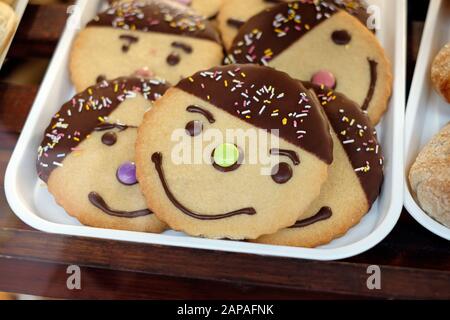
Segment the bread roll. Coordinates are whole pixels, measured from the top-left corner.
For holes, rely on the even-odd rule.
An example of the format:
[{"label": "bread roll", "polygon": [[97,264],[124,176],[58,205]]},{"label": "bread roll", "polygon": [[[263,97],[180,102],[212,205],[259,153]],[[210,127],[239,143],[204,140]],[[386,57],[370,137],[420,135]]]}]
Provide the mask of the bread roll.
[{"label": "bread roll", "polygon": [[434,60],[432,65],[431,76],[432,81],[435,89],[446,101],[450,103],[450,43],[443,47]]},{"label": "bread roll", "polygon": [[450,122],[442,130],[442,131],[435,136],[430,141],[419,154],[415,162],[410,169],[409,177],[410,185],[421,208],[437,221],[450,228]]}]

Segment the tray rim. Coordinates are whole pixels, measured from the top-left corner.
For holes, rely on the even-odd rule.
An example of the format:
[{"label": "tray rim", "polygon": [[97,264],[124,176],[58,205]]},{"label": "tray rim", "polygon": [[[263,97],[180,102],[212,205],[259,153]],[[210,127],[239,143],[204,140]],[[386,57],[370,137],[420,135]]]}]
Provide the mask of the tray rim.
[{"label": "tray rim", "polygon": [[425,25],[412,82],[410,92],[408,99],[405,118],[404,163],[405,172],[404,177],[405,181],[404,186],[404,205],[411,216],[420,224],[431,232],[447,240],[450,240],[450,229],[437,222],[422,210],[415,200],[410,190],[408,178],[409,169],[411,164],[408,160],[408,156],[411,148],[411,139],[413,132],[413,124],[416,120],[420,106],[420,100],[423,86],[422,86],[424,79],[428,78],[428,70],[431,56],[433,56],[431,52],[431,46],[433,39],[434,32],[438,23],[437,18],[441,8],[444,4],[443,0],[431,0],[428,9]]},{"label": "tray rim", "polygon": [[[392,170],[392,192],[399,196],[392,196],[389,207],[383,219],[368,236],[351,244],[336,248],[324,248],[318,249],[290,247],[249,243],[240,243],[234,246],[223,246],[230,241],[206,239],[191,237],[187,243],[184,238],[158,234],[145,234],[145,240],[139,232],[104,229],[82,226],[65,225],[51,222],[37,216],[22,203],[15,178],[19,168],[18,164],[24,152],[26,142],[33,133],[33,127],[40,112],[40,107],[46,98],[47,92],[40,89],[8,165],[5,177],[5,188],[7,200],[15,214],[25,223],[34,228],[45,232],[71,236],[76,236],[152,244],[241,253],[248,254],[329,261],[343,259],[357,255],[370,249],[379,243],[392,231],[400,216],[403,204],[403,170]],[[404,123],[405,88],[406,78],[406,24],[407,4],[406,0],[397,0],[395,4],[397,14],[395,19],[396,41],[393,59],[395,63],[395,75],[393,87],[398,91],[395,96],[393,115],[393,136],[391,140],[394,145],[403,145]],[[53,59],[40,88],[46,88],[51,84],[58,67],[55,59]],[[58,56],[70,47],[70,34],[65,31],[57,47],[54,56]],[[394,168],[401,168],[403,164],[403,153],[401,148],[394,148],[391,161]],[[80,0],[76,3],[82,5],[87,0]]]}]

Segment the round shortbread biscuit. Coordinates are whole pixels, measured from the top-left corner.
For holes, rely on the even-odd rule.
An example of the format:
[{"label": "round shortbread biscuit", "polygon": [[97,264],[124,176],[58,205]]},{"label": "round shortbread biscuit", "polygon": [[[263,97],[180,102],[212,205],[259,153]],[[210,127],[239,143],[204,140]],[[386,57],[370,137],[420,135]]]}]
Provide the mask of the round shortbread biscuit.
[{"label": "round shortbread biscuit", "polygon": [[[223,3],[220,9],[217,19],[223,42],[226,48],[230,48],[231,44],[238,33],[239,29],[248,19],[262,11],[277,4],[291,1],[287,0],[228,0]],[[367,12],[367,4],[361,0],[323,0],[321,1],[329,2],[348,12],[356,17],[366,26],[369,16]]]},{"label": "round shortbread biscuit", "polygon": [[329,170],[328,179],[323,186],[320,195],[296,224],[271,235],[262,236],[255,242],[282,245],[309,247],[314,247],[325,244],[346,233],[352,226],[356,225],[369,210],[379,194],[383,178],[383,159],[380,146],[377,141],[376,133],[367,116],[362,112],[357,104],[351,101],[343,95],[323,86],[315,86],[309,83],[303,83],[306,87],[314,90],[318,97],[330,123],[334,145],[333,156],[334,160]]},{"label": "round shortbread biscuit", "polygon": [[367,111],[373,124],[377,124],[386,109],[391,92],[392,80],[391,67],[382,47],[374,34],[361,24],[359,20],[350,14],[327,2],[321,2],[317,5],[295,1],[290,3],[283,3],[262,12],[248,20],[241,28],[230,49],[230,54],[226,60],[230,63],[255,63],[270,66],[282,71],[288,72],[291,76],[300,80],[311,81],[316,84],[324,84],[346,95]]},{"label": "round shortbread biscuit", "polygon": [[[235,65],[217,67],[196,74],[181,81],[176,87],[169,89],[162,99],[157,102],[151,112],[147,113],[139,130],[136,145],[136,161],[138,178],[144,195],[158,217],[173,229],[193,235],[212,238],[253,239],[293,224],[319,194],[321,185],[326,181],[328,167],[332,161],[332,143],[329,127],[320,107],[303,85],[286,74],[273,69],[254,65]],[[264,133],[270,140],[265,140]]]},{"label": "round shortbread biscuit", "polygon": [[144,2],[128,2],[115,5],[100,14],[93,20],[79,33],[74,41],[71,53],[70,64],[71,78],[78,92],[95,83],[98,78],[113,79],[117,77],[131,75],[136,72],[149,76],[157,76],[163,78],[172,83],[176,83],[182,78],[199,70],[211,67],[221,63],[223,56],[223,51],[220,41],[220,36],[210,22],[203,17],[195,15],[186,7],[162,1],[148,0]]},{"label": "round shortbread biscuit", "polygon": [[39,177],[48,184],[48,189],[58,203],[72,216],[76,218],[83,224],[96,227],[151,232],[162,232],[166,227],[148,208],[137,183],[134,162],[134,150],[137,131],[145,112],[152,106],[152,101],[158,98],[169,88],[162,80],[137,78],[120,78],[113,81],[104,81],[75,96],[61,108],[51,121],[46,131],[38,152],[37,169]]}]

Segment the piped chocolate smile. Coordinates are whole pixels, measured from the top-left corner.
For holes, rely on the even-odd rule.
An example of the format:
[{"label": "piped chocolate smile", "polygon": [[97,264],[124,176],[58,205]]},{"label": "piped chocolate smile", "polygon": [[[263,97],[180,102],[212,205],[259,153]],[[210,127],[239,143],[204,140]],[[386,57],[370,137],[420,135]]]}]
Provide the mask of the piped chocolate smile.
[{"label": "piped chocolate smile", "polygon": [[155,164],[155,168],[157,172],[165,192],[170,201],[174,204],[174,206],[180,210],[185,214],[193,218],[201,220],[218,220],[240,215],[252,215],[256,214],[256,210],[250,207],[241,209],[226,213],[213,215],[208,215],[196,213],[182,205],[173,194],[170,189],[167,183],[162,167],[162,154],[156,151],[151,158],[152,162]]},{"label": "piped chocolate smile", "polygon": [[365,99],[361,107],[363,111],[364,110],[367,110],[371,101],[373,97],[377,81],[377,67],[378,63],[372,59],[368,58],[368,62],[370,67],[370,85]]},{"label": "piped chocolate smile", "polygon": [[101,210],[105,213],[112,216],[124,218],[135,218],[145,216],[152,214],[151,210],[146,209],[134,211],[125,211],[115,210],[110,207],[109,206],[106,202],[98,193],[94,192],[90,192],[88,196],[90,202],[96,207]]}]

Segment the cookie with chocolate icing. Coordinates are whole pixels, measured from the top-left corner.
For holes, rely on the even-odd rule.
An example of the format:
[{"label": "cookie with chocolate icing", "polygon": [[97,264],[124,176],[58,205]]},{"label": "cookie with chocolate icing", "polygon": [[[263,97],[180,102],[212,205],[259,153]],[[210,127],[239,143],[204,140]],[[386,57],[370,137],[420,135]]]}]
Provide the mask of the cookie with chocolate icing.
[{"label": "cookie with chocolate icing", "polygon": [[367,111],[373,124],[377,124],[386,109],[391,92],[392,78],[390,62],[375,35],[370,31],[355,17],[329,2],[323,1],[315,3],[296,1],[288,3],[279,4],[252,17],[241,27],[229,51],[229,55],[226,59],[228,63],[254,63],[270,66],[282,71],[288,72],[291,76],[300,80],[311,81],[316,84],[324,84],[341,92],[360,105],[362,110]]},{"label": "cookie with chocolate icing", "polygon": [[369,210],[379,194],[383,178],[383,158],[380,146],[377,141],[376,133],[367,116],[360,109],[358,105],[341,94],[321,86],[316,86],[309,83],[303,83],[308,88],[312,88],[317,95],[330,123],[334,145],[334,160],[329,170],[329,176],[327,182],[323,185],[320,196],[294,225],[271,235],[262,236],[255,242],[282,245],[309,247],[314,247],[325,244],[346,233],[352,226],[356,225]]},{"label": "cookie with chocolate icing", "polygon": [[[275,5],[285,2],[291,2],[288,0],[228,0],[223,3],[220,9],[217,19],[218,19],[219,27],[225,47],[229,49],[240,28],[248,19],[262,11]],[[367,5],[364,0],[320,0],[322,1],[329,2],[357,17],[365,26],[369,17],[367,10]]]},{"label": "cookie with chocolate icing", "polygon": [[223,51],[218,33],[209,21],[203,17],[195,14],[185,6],[165,1],[147,0],[143,2],[127,2],[114,5],[94,18],[77,36],[73,44],[70,60],[71,78],[78,92],[95,83],[97,78],[113,79],[122,76],[128,76],[138,72],[147,76],[157,76],[165,79],[170,82],[175,83],[186,76],[204,68],[208,68],[221,63],[223,56]]},{"label": "cookie with chocolate icing", "polygon": [[332,143],[329,127],[321,108],[303,85],[286,74],[270,68],[249,64],[222,66],[194,74],[167,91],[163,98],[157,102],[151,112],[146,114],[139,130],[136,145],[136,157],[137,173],[143,193],[156,215],[173,229],[193,235],[211,238],[253,239],[291,225],[319,195],[321,186],[326,180],[328,168],[332,161]]},{"label": "cookie with chocolate icing", "polygon": [[37,163],[38,176],[48,185],[48,189],[55,199],[68,213],[76,218],[83,224],[96,227],[151,232],[162,232],[165,227],[148,208],[139,188],[135,172],[134,155],[134,147],[137,131],[144,114],[169,86],[163,81],[155,79],[133,78],[119,78],[113,81],[103,81],[74,96],[71,100],[64,104],[51,121],[45,132],[43,140],[39,147]]},{"label": "cookie with chocolate icing", "polygon": [[[209,19],[213,19],[218,13],[220,7],[225,0],[159,0],[162,1],[170,1],[184,5],[190,8],[195,12]],[[109,0],[108,2],[111,4],[115,4],[119,3],[135,1],[148,1],[146,0]]]}]

